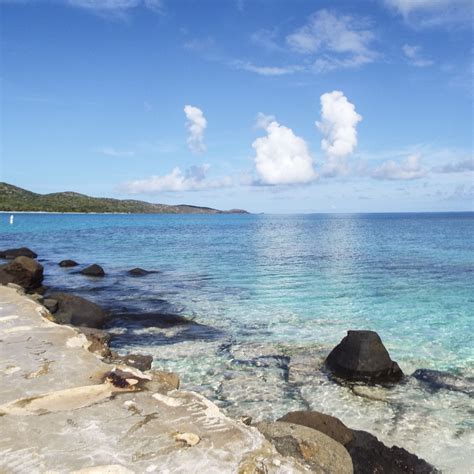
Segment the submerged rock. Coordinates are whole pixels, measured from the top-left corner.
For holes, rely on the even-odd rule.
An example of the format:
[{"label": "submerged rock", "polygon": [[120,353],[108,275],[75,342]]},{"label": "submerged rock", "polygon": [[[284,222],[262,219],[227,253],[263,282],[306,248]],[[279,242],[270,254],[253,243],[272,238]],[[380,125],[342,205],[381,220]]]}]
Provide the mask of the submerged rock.
[{"label": "submerged rock", "polygon": [[28,257],[21,256],[15,258],[13,261],[4,265],[0,266],[0,284],[4,284],[13,283],[19,285],[28,291],[33,290],[40,287],[43,280],[43,266],[33,259]]},{"label": "submerged rock", "polygon": [[0,258],[7,259],[14,259],[21,256],[24,257],[33,258],[31,259],[37,258],[38,255],[35,252],[30,249],[26,247],[20,247],[22,248],[11,249],[0,251]]},{"label": "submerged rock", "polygon": [[352,462],[348,452],[342,445],[323,433],[306,427],[301,425],[278,421],[273,423],[261,422],[254,425],[275,447],[278,452],[282,455],[291,457],[301,462],[310,468],[312,472],[332,474],[351,474],[353,470]]},{"label": "submerged rock", "polygon": [[105,273],[103,269],[100,265],[94,264],[93,264],[80,271],[80,273],[87,276],[100,277],[106,276],[105,275]]},{"label": "submerged rock", "polygon": [[360,330],[356,331],[350,330],[342,340],[331,352],[326,360],[326,366],[337,376],[347,380],[356,381],[379,382],[396,382],[401,380],[403,373],[397,363],[392,361],[378,334],[374,331]]},{"label": "submerged rock", "polygon": [[149,274],[154,273],[153,271],[144,270],[144,269],[137,267],[138,268],[134,268],[128,271],[129,274],[133,276],[145,276]]},{"label": "submerged rock", "polygon": [[84,326],[94,328],[101,328],[105,323],[107,316],[106,312],[98,305],[90,301],[78,296],[62,293],[56,293],[49,295],[51,299],[55,299],[58,303],[58,309],[52,316],[53,321],[59,324],[70,324],[76,326]]},{"label": "submerged rock", "polygon": [[60,267],[66,267],[64,268],[70,267],[74,267],[79,265],[76,261],[68,259],[64,260],[62,260],[59,264]]},{"label": "submerged rock", "polygon": [[474,396],[474,380],[471,378],[463,378],[446,372],[428,369],[417,369],[412,375],[414,378],[427,385],[430,390],[437,391],[442,389],[464,393],[470,396]]},{"label": "submerged rock", "polygon": [[346,448],[351,457],[355,474],[425,474],[438,472],[433,466],[402,448],[395,446],[389,448],[381,442],[373,435],[364,431],[353,430],[349,428],[337,418],[315,411],[298,411],[289,413],[279,420],[293,423],[320,431],[341,444]]}]

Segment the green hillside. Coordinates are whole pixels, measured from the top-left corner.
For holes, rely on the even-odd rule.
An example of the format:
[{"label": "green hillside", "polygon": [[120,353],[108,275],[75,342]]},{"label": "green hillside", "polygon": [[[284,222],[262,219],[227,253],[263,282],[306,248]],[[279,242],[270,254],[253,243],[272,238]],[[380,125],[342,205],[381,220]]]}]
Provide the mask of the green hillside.
[{"label": "green hillside", "polygon": [[107,198],[97,198],[73,192],[62,192],[42,195],[5,183],[0,183],[0,211],[49,212],[70,212],[93,213],[135,213],[158,214],[239,214],[246,214],[247,212],[239,209],[224,211],[211,208],[186,205],[174,205],[156,204],[135,200],[123,200]]}]

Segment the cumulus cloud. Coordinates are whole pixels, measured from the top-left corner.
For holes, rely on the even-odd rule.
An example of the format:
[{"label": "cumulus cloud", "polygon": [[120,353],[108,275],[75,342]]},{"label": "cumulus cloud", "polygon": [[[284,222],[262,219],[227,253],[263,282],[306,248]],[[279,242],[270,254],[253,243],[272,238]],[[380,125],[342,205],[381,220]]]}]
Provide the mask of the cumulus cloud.
[{"label": "cumulus cloud", "polygon": [[200,153],[204,152],[206,148],[204,144],[204,132],[207,126],[207,121],[201,109],[190,105],[185,105],[184,110],[187,119],[186,124],[189,134],[187,139],[187,143],[190,150],[195,153]]},{"label": "cumulus cloud", "polygon": [[420,46],[404,44],[402,48],[403,52],[405,56],[412,65],[419,67],[425,67],[433,65],[433,61],[425,58],[424,59],[421,53],[421,48]]},{"label": "cumulus cloud", "polygon": [[286,41],[290,48],[299,53],[311,56],[318,55],[312,68],[316,72],[322,72],[340,68],[354,68],[374,61],[378,55],[373,49],[371,45],[375,37],[374,33],[367,27],[367,20],[348,15],[342,15],[323,9],[311,15],[305,25],[286,37]]},{"label": "cumulus cloud", "polygon": [[255,159],[256,171],[259,178],[259,184],[275,185],[282,184],[297,184],[308,183],[316,179],[317,175],[314,169],[313,159],[309,151],[308,146],[304,139],[294,134],[293,130],[285,126],[281,125],[275,120],[270,120],[274,117],[260,115],[260,125],[265,127],[267,135],[259,138],[254,141],[252,145],[256,153]]},{"label": "cumulus cloud", "polygon": [[362,120],[362,116],[356,112],[354,104],[350,103],[342,91],[333,91],[323,94],[320,99],[321,103],[321,120],[316,122],[317,127],[323,135],[321,146],[327,157],[326,162],[323,167],[323,175],[330,177],[348,173],[347,156],[351,154],[355,149],[357,145],[357,124]]},{"label": "cumulus cloud", "polygon": [[372,178],[383,180],[412,180],[421,178],[427,175],[427,171],[422,166],[421,162],[422,158],[421,154],[412,154],[405,159],[399,162],[392,160],[386,161],[372,171]]},{"label": "cumulus cloud", "polygon": [[449,163],[442,166],[433,168],[433,171],[440,173],[454,173],[469,172],[474,171],[474,159],[468,159]]},{"label": "cumulus cloud", "polygon": [[452,24],[471,24],[472,18],[472,0],[382,0],[386,5],[396,12],[403,16],[406,22],[413,26],[420,27],[427,27],[440,26]]},{"label": "cumulus cloud", "polygon": [[215,189],[232,186],[232,180],[229,176],[211,179],[207,178],[207,173],[211,165],[205,164],[201,166],[193,166],[189,168],[183,173],[179,167],[175,167],[171,172],[165,175],[151,177],[146,179],[133,181],[126,183],[123,187],[124,190],[132,194],[154,194],[162,192],[176,192],[195,191],[211,189]]}]

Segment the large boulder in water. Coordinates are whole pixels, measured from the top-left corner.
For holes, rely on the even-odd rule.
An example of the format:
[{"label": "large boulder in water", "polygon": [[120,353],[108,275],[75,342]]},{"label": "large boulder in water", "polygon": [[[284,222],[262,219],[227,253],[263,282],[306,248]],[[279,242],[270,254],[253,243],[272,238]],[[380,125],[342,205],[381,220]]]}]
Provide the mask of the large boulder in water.
[{"label": "large boulder in water", "polygon": [[105,276],[105,273],[103,269],[100,265],[94,264],[80,271],[81,274],[89,276],[97,277],[101,277]]},{"label": "large boulder in water", "polygon": [[343,445],[351,456],[354,474],[419,474],[425,474],[438,472],[433,466],[402,448],[396,446],[388,447],[381,442],[373,435],[364,431],[353,430],[349,428],[337,418],[315,411],[298,411],[289,413],[279,420],[308,427],[321,432]]},{"label": "large boulder in water", "polygon": [[70,324],[76,326],[84,326],[94,328],[102,328],[107,318],[106,312],[98,305],[90,301],[78,296],[62,293],[54,293],[48,296],[48,297],[57,301],[57,310],[52,316],[53,321],[59,324]]},{"label": "large boulder in water", "polygon": [[355,381],[378,382],[395,382],[401,380],[403,373],[397,363],[392,361],[378,334],[374,331],[360,330],[350,330],[342,340],[331,352],[326,360],[326,365],[334,375],[347,380]]},{"label": "large boulder in water", "polygon": [[19,285],[29,291],[40,287],[43,280],[43,266],[33,259],[26,257],[17,257],[10,263],[0,266],[0,284],[4,284],[13,283]]},{"label": "large boulder in water", "polygon": [[13,259],[21,256],[31,258],[37,258],[38,255],[30,249],[26,247],[20,247],[22,248],[11,249],[0,251],[0,258],[7,259]]}]

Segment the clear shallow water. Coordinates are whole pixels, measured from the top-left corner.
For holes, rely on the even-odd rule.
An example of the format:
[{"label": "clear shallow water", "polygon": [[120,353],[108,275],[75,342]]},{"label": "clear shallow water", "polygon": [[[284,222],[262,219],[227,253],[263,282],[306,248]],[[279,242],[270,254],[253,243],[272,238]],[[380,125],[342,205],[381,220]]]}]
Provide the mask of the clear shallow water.
[{"label": "clear shallow water", "polygon": [[[233,415],[251,414],[258,418],[280,416],[292,409],[315,408],[340,417],[351,427],[371,430],[385,441],[402,445],[449,471],[468,472],[469,461],[465,443],[472,442],[472,399],[467,394],[448,390],[431,391],[414,379],[394,390],[374,389],[369,397],[330,382],[319,369],[326,354],[351,329],[372,329],[378,331],[392,356],[408,375],[418,368],[446,370],[468,382],[474,374],[473,316],[474,290],[474,214],[421,214],[249,216],[235,215],[202,216],[100,215],[42,215],[16,214],[14,226],[8,225],[8,215],[0,215],[0,247],[29,246],[39,253],[47,272],[46,284],[77,292],[111,308],[139,312],[168,312],[184,314],[209,327],[188,333],[131,325],[114,328],[118,349],[154,353],[156,366],[178,371],[185,387],[200,390]],[[96,281],[56,266],[57,261],[66,258],[103,265],[108,276]],[[125,271],[136,266],[160,272],[141,278],[131,278]]]}]

